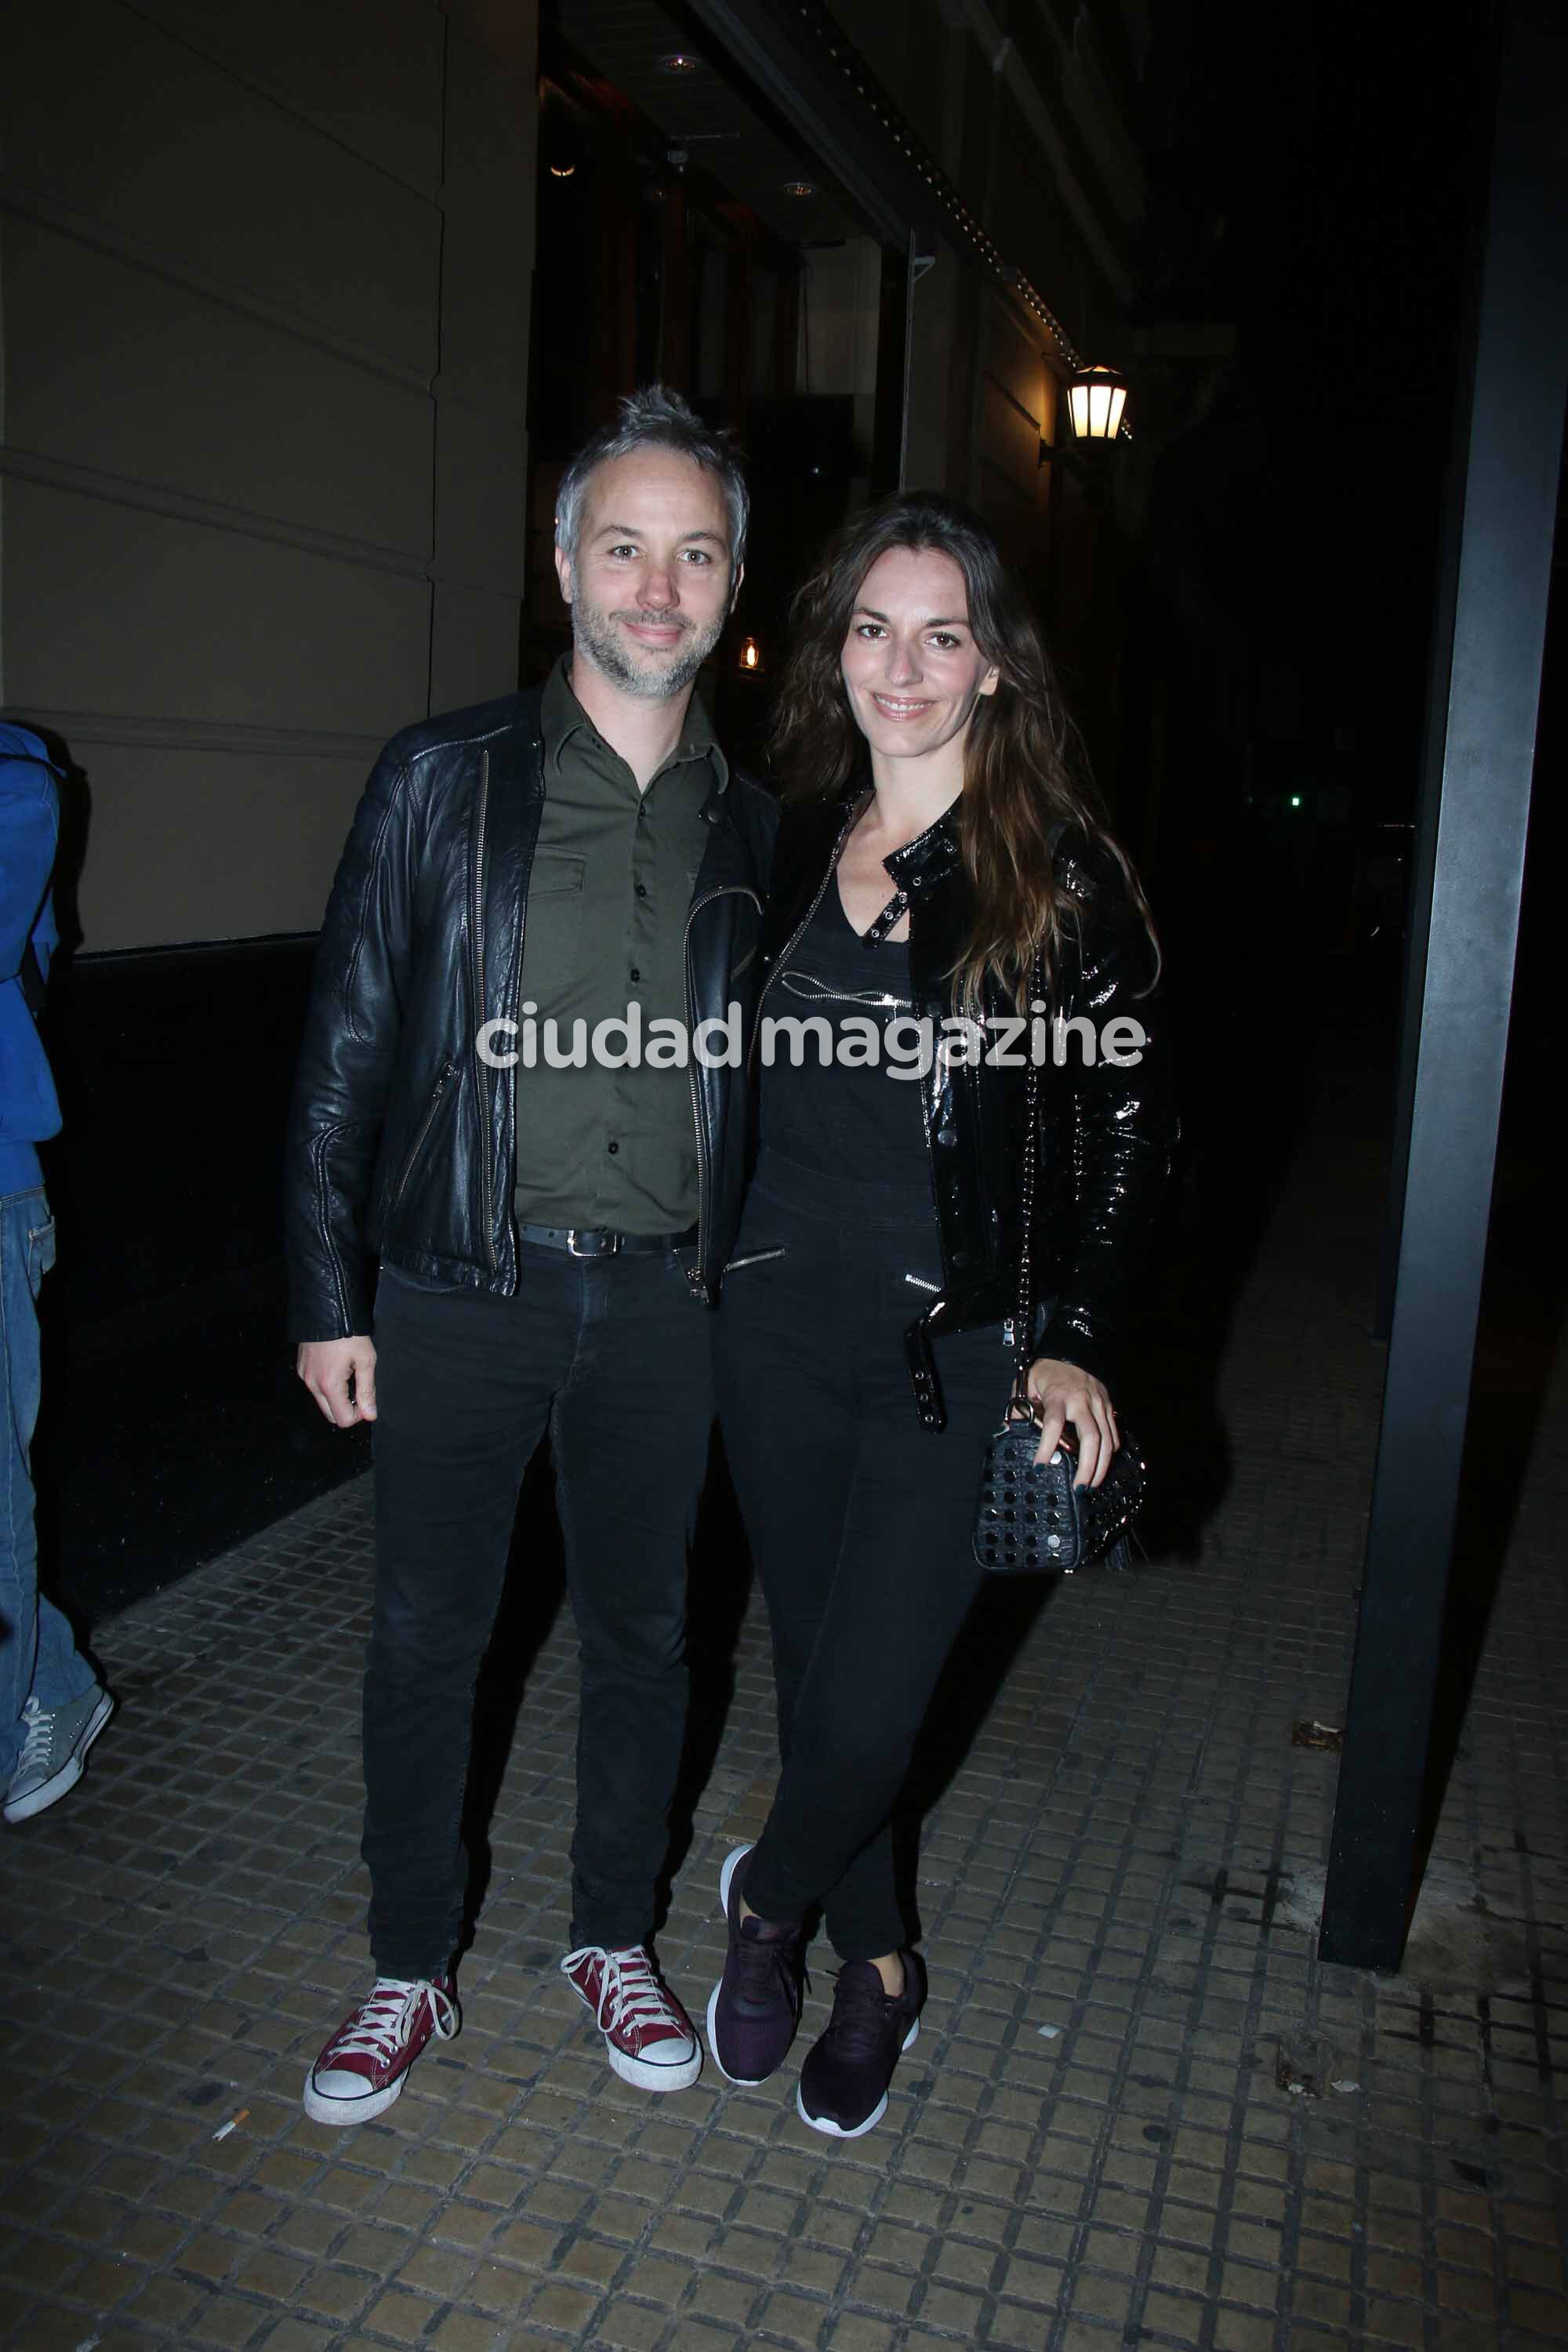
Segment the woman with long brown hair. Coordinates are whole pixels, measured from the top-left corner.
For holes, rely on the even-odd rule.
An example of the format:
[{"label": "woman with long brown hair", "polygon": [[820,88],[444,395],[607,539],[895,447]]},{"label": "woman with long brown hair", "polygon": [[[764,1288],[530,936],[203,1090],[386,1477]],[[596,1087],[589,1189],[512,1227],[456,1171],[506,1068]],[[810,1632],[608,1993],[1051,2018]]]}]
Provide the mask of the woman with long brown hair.
[{"label": "woman with long brown hair", "polygon": [[819,1905],[840,1962],[831,2023],[803,2063],[798,2111],[826,2134],[858,2137],[881,2116],[899,2053],[915,2039],[926,1984],[896,1887],[889,1822],[933,1687],[980,1582],[971,1539],[984,1445],[1006,1408],[1021,1258],[1026,1101],[1037,1098],[1033,1266],[1044,1264],[1027,1375],[1043,1459],[1073,1431],[1080,1484],[1103,1481],[1119,1444],[1111,1352],[1165,1178],[1170,1113],[1156,947],[1141,888],[1080,774],[1036,621],[985,528],[954,501],[917,493],[856,517],[795,602],[796,642],[781,697],[774,755],[787,799],[763,942],[760,1158],[717,1322],[722,1431],[773,1626],[783,1775],[762,1836],[727,1856],[720,1884],[730,1946],[708,2012],[710,2047],[731,2080],[760,2083],[784,2061],[800,2020],[806,1922]]}]

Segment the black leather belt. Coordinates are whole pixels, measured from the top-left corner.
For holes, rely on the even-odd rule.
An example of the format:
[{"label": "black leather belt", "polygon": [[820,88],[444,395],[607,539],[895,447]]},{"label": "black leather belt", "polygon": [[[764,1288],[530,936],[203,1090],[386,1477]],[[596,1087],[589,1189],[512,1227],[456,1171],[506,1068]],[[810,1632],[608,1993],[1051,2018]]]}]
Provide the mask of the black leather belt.
[{"label": "black leather belt", "polygon": [[562,1229],[525,1223],[519,1227],[520,1238],[524,1242],[565,1252],[571,1255],[586,1258],[622,1254],[659,1255],[679,1246],[694,1244],[698,1235],[695,1223],[682,1232],[651,1235],[631,1234],[600,1229]]}]

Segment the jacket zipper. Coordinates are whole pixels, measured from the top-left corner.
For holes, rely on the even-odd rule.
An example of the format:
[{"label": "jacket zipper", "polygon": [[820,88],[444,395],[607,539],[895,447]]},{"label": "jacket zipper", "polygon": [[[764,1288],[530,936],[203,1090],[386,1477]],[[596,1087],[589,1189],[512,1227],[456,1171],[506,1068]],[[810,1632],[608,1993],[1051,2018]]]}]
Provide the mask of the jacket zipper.
[{"label": "jacket zipper", "polygon": [[[482,1082],[478,1056],[478,1035],[485,1018],[487,1001],[485,961],[485,915],[483,880],[484,840],[488,808],[489,750],[481,754],[481,769],[469,881],[469,945],[474,1011],[472,1052],[477,1101],[489,1110],[490,1097]],[[480,1122],[482,1143],[479,1166],[482,1215],[488,1259],[492,1276],[499,1272],[495,1244],[493,1209],[493,1175],[491,1161],[493,1120],[488,1114]]]},{"label": "jacket zipper", "polygon": [[399,1205],[416,1164],[430,1131],[447,1086],[455,1072],[455,1065],[449,1058],[443,1065],[437,1079],[426,1112],[404,1165],[391,1205],[394,1210]]},{"label": "jacket zipper", "polygon": [[864,811],[865,801],[861,798],[841,827],[826,874],[797,928],[774,960],[773,968],[763,982],[758,996],[757,1018],[748,1060],[755,1055],[760,1037],[762,1009],[768,991],[781,973],[808,929],[833,877],[847,837]]},{"label": "jacket zipper", "polygon": [[689,961],[689,941],[692,926],[699,913],[726,895],[748,896],[762,914],[762,900],[758,893],[744,886],[729,885],[711,891],[693,904],[689,913],[683,935],[683,961],[689,1023],[692,1034],[693,1050],[688,1056],[688,1069],[699,1166],[699,1202],[695,1259],[688,1278],[705,1301],[708,1296],[702,1275],[702,1237],[705,1206],[710,1188],[710,1171],[701,1121],[695,1058],[696,1002]]}]

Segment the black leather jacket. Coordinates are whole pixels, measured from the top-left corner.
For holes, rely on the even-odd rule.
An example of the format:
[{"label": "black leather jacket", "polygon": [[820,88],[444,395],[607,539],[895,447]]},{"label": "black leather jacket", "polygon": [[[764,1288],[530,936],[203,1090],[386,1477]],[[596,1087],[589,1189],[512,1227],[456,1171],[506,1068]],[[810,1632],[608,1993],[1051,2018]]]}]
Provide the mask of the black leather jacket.
[{"label": "black leather jacket", "polygon": [[[1045,1308],[1033,1352],[1067,1360],[1113,1385],[1115,1346],[1141,1273],[1166,1178],[1173,1131],[1170,1061],[1161,995],[1149,990],[1154,955],[1114,857],[1075,826],[1060,834],[1055,850],[1057,879],[1073,894],[1079,918],[1047,996],[1052,1016],[1088,1017],[1100,1036],[1107,1023],[1130,1016],[1147,1032],[1141,1062],[1126,1067],[1100,1056],[1085,1067],[1077,1034],[1067,1034],[1065,1061],[1041,1069],[1031,1288],[1036,1317]],[[921,1422],[936,1429],[945,1422],[931,1342],[944,1333],[1011,1319],[1018,1307],[1027,1038],[1016,1032],[1016,1067],[999,1066],[988,1055],[1006,1033],[989,1029],[985,1062],[935,1060],[921,1091],[944,1287],[906,1335],[910,1366]],[[952,1010],[949,976],[965,937],[971,898],[952,812],[885,862],[910,897],[910,965],[916,1018],[931,1019],[936,1038]],[[767,990],[826,890],[866,795],[796,807],[787,813],[778,840],[773,888],[763,932],[764,984],[758,1016],[767,1013]],[[984,1017],[1011,1015],[1012,1003],[989,982],[977,1009]]]},{"label": "black leather jacket", "polygon": [[[422,1276],[502,1295],[515,1291],[520,1265],[512,1216],[517,1092],[514,1069],[489,1067],[479,1054],[479,1032],[489,1019],[518,1020],[527,891],[544,792],[538,690],[433,719],[398,734],[381,756],[357,812],[326,913],[296,1081],[284,1177],[292,1334],[302,1340],[341,1338],[370,1330],[368,1251]],[[702,809],[709,828],[685,931],[689,1027],[739,1003],[748,1039],[756,991],[758,935],[778,811],[771,793],[737,772]],[[690,1066],[701,1189],[694,1288],[711,1305],[737,1229],[745,1183],[749,1126],[744,1069],[698,1066]],[[494,1047],[508,1051],[515,1033],[500,1033]]]}]

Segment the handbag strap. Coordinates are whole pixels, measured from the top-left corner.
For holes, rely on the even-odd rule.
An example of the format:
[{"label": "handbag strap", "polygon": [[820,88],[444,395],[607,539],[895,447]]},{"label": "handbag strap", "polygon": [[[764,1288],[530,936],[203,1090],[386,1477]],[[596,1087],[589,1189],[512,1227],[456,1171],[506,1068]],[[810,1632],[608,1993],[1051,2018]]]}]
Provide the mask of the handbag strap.
[{"label": "handbag strap", "polygon": [[[1034,1049],[1035,1003],[1045,999],[1045,957],[1043,942],[1037,945],[1031,960],[1028,990],[1028,1049],[1026,1085],[1024,1160],[1020,1197],[1022,1225],[1018,1303],[1015,1319],[1015,1396],[1025,1394],[1030,1355],[1034,1306],[1032,1265],[1032,1240],[1038,1151],[1037,1131],[1040,1091],[1040,1065]],[[1067,827],[1066,820],[1057,820],[1048,832],[1047,846],[1054,866],[1056,850]]]},{"label": "handbag strap", "polygon": [[1024,1395],[1030,1360],[1033,1316],[1032,1235],[1038,1158],[1037,1130],[1040,1087],[1040,1064],[1035,1050],[1035,1003],[1043,1000],[1043,955],[1037,947],[1030,964],[1027,1024],[1028,1046],[1025,1093],[1024,1160],[1020,1194],[1022,1236],[1020,1255],[1018,1297],[1014,1327],[1015,1395]]}]

